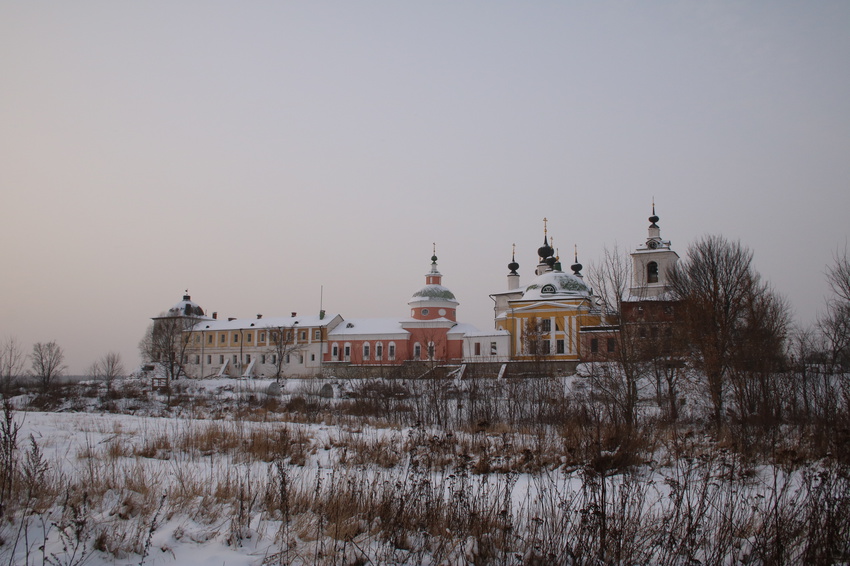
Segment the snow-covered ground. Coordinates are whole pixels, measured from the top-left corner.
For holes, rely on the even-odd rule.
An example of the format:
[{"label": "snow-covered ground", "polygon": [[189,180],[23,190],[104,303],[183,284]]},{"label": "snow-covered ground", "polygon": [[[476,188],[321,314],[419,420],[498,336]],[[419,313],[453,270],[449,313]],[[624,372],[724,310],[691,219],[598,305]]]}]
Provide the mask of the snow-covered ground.
[{"label": "snow-covered ground", "polygon": [[[781,535],[785,549],[780,563],[806,563],[819,532],[850,521],[848,470],[830,461],[784,466],[749,463],[692,433],[651,450],[649,460],[624,462],[622,452],[592,447],[591,438],[570,439],[572,424],[510,428],[482,422],[476,427],[401,425],[377,418],[355,417],[332,410],[352,385],[333,381],[334,400],[309,418],[299,412],[263,409],[269,382],[208,380],[178,384],[170,405],[157,393],[112,400],[113,413],[93,411],[104,402],[88,396],[64,403],[78,411],[40,412],[25,409],[22,397],[7,427],[17,424],[13,498],[4,486],[4,521],[0,528],[0,564],[170,564],[191,565],[334,564],[584,564],[600,559],[614,564],[767,563]],[[281,399],[317,398],[325,382],[286,382]],[[589,460],[572,452],[583,447],[597,455]],[[250,401],[255,411],[239,410]],[[836,545],[848,551],[847,540]]]}]

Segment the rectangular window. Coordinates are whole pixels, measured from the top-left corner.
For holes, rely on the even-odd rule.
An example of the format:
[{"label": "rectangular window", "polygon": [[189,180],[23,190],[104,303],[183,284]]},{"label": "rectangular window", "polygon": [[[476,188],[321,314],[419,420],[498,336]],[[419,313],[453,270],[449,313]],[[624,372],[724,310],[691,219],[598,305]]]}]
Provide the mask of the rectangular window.
[{"label": "rectangular window", "polygon": [[234,354],[232,358],[234,364],[238,364],[238,356]]},{"label": "rectangular window", "polygon": [[277,355],[275,354],[273,354],[271,358],[271,363],[274,364],[272,365],[277,364]]},{"label": "rectangular window", "polygon": [[200,355],[195,355],[195,362],[193,363],[197,364],[195,365],[200,364]]},{"label": "rectangular window", "polygon": [[314,332],[314,340],[320,340],[321,338],[321,331],[320,329],[316,329]]},{"label": "rectangular window", "polygon": [[289,364],[290,362],[291,356],[288,354],[286,354],[284,360],[285,358],[285,364]]},{"label": "rectangular window", "polygon": [[306,330],[300,332],[300,338],[302,341],[306,341],[307,335],[307,334]]},{"label": "rectangular window", "polygon": [[252,341],[252,333],[248,333],[247,336],[246,341],[249,343],[253,342]]},{"label": "rectangular window", "polygon": [[481,345],[479,342],[475,342],[477,343],[474,343],[474,355],[476,356],[480,356],[481,354]]},{"label": "rectangular window", "polygon": [[315,361],[315,354],[311,354],[311,361]]},{"label": "rectangular window", "polygon": [[250,354],[246,354],[246,363],[250,363],[251,361],[251,356]]},{"label": "rectangular window", "polygon": [[259,335],[259,342],[265,342],[265,332],[261,332]]},{"label": "rectangular window", "polygon": [[590,340],[590,348],[592,353],[597,353],[598,351],[599,346],[598,339],[594,338]]},{"label": "rectangular window", "polygon": [[211,355],[207,355],[207,364],[212,364],[211,359]]},{"label": "rectangular window", "polygon": [[291,341],[293,335],[291,330],[286,332],[286,338],[287,342]]},{"label": "rectangular window", "polygon": [[565,343],[563,339],[558,339],[556,342],[556,352],[559,354],[564,354],[565,352]]},{"label": "rectangular window", "polygon": [[550,332],[551,330],[551,319],[544,319],[541,324],[541,328],[543,332]]},{"label": "rectangular window", "polygon": [[220,355],[219,358],[219,364],[224,364],[224,355]]},{"label": "rectangular window", "polygon": [[220,343],[225,343],[226,341],[226,334],[222,333],[220,336]]},{"label": "rectangular window", "polygon": [[265,364],[266,362],[266,356],[267,355],[263,354],[261,356],[261,364]]},{"label": "rectangular window", "polygon": [[303,365],[304,361],[304,359],[303,354],[299,354],[298,357],[298,363]]},{"label": "rectangular window", "polygon": [[543,354],[546,355],[550,354],[551,346],[550,340],[546,340],[542,342],[542,344]]},{"label": "rectangular window", "polygon": [[208,344],[212,344],[214,338],[212,334],[208,335]]},{"label": "rectangular window", "polygon": [[608,338],[607,341],[607,350],[610,354],[611,353],[615,351],[615,346],[616,342],[614,338]]},{"label": "rectangular window", "polygon": [[498,353],[498,349],[497,342],[491,342],[490,345],[490,354],[493,355],[497,355]]}]

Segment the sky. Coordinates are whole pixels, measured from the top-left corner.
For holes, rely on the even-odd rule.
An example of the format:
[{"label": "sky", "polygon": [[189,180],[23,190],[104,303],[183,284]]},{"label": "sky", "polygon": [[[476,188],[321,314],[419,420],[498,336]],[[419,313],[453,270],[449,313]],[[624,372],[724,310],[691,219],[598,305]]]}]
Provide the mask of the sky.
[{"label": "sky", "polygon": [[460,300],[458,318],[484,329],[493,328],[491,293],[504,290],[513,243],[523,282],[531,280],[546,217],[550,235],[568,265],[575,245],[586,272],[608,246],[630,251],[644,240],[654,198],[662,234],[684,258],[689,243],[711,233],[739,241],[754,252],[756,270],[791,304],[797,324],[812,324],[828,293],[824,270],[850,239],[850,3],[843,1],[795,2],[479,1],[286,1],[0,2],[0,339],[14,338],[29,352],[33,343],[54,340],[65,350],[69,374],[80,374],[108,351],[120,352],[129,370],[139,363],[137,345],[151,319],[180,300],[185,289],[207,312],[242,317],[317,313],[320,307],[347,318],[408,316],[407,300],[422,285],[435,242],[444,283]]}]

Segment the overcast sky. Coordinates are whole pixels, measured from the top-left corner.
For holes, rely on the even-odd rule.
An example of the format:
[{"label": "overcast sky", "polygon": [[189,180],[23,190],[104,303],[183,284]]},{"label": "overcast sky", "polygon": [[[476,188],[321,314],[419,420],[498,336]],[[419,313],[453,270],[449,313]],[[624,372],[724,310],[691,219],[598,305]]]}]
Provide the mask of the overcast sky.
[{"label": "overcast sky", "polygon": [[135,2],[1,2],[0,10],[0,338],[14,336],[29,351],[33,342],[55,340],[65,349],[70,373],[79,373],[106,351],[120,351],[129,369],[138,364],[137,344],[152,317],[179,301],[184,289],[207,311],[242,317],[317,313],[323,291],[324,308],[346,318],[407,316],[409,296],[423,284],[434,241],[444,282],[459,297],[459,319],[486,329],[493,327],[490,293],[503,290],[513,242],[524,282],[530,281],[545,218],[566,265],[576,244],[586,271],[606,245],[632,249],[644,240],[653,196],[663,235],[683,257],[690,242],[706,234],[721,234],[754,250],[756,267],[792,304],[797,322],[810,324],[828,292],[822,272],[850,235],[850,2],[475,2],[471,1]]}]

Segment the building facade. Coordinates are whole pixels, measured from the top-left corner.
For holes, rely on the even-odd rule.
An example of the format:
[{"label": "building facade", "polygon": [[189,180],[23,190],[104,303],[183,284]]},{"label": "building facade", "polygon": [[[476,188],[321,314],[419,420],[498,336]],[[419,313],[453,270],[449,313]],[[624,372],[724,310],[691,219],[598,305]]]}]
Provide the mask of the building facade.
[{"label": "building facade", "polygon": [[423,286],[411,294],[406,317],[345,319],[340,315],[321,312],[317,315],[237,319],[220,319],[215,312],[210,316],[186,294],[180,302],[154,320],[154,329],[182,328],[178,357],[184,373],[191,377],[306,377],[332,373],[347,366],[390,368],[417,362],[429,362],[431,366],[479,363],[554,362],[573,365],[580,362],[614,359],[627,332],[644,339],[647,347],[669,341],[677,308],[669,293],[669,273],[679,259],[668,240],[662,239],[654,205],[646,240],[631,253],[632,280],[628,294],[620,303],[620,312],[607,314],[585,280],[577,256],[569,272],[563,270],[559,257],[551,245],[545,218],[543,244],[537,251],[537,263],[532,281],[524,286],[520,281],[515,249],[509,262],[506,289],[489,295],[494,302],[494,328],[485,332],[458,320],[459,301],[444,283],[434,254]]},{"label": "building facade", "polygon": [[217,377],[245,377],[249,378],[310,377],[333,372],[348,366],[393,367],[412,362],[429,362],[433,365],[460,364],[482,362],[507,362],[510,358],[510,336],[506,330],[481,331],[472,325],[457,322],[458,301],[452,292],[442,284],[442,276],[437,267],[437,258],[435,254],[423,287],[414,292],[408,303],[410,316],[396,319],[376,318],[343,319],[341,315],[321,312],[317,315],[264,318],[260,315],[247,319],[219,319],[216,312],[210,316],[186,294],[181,301],[162,315],[154,318],[154,330],[176,325],[184,330],[179,333],[177,358],[182,360],[182,371],[190,378]]},{"label": "building facade", "polygon": [[511,336],[510,359],[519,361],[578,362],[582,356],[581,327],[601,325],[603,315],[596,300],[581,273],[582,266],[576,258],[570,273],[564,272],[555,251],[549,243],[547,228],[544,224],[544,244],[537,250],[538,260],[534,279],[527,285],[521,285],[514,251],[511,261],[508,266],[507,289],[490,295],[494,302],[496,328],[508,332]]}]

